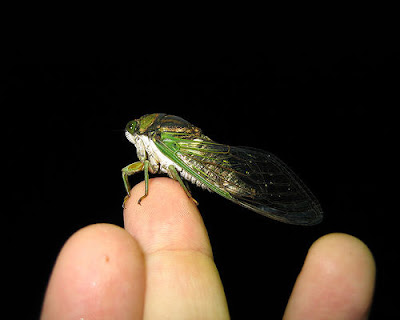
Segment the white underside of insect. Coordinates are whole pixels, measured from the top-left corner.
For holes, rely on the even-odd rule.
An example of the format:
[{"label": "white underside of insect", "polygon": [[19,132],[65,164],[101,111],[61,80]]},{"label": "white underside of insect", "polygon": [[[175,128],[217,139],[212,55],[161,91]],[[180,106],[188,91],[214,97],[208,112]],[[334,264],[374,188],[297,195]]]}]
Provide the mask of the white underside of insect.
[{"label": "white underside of insect", "polygon": [[[180,175],[181,177],[197,186],[207,190],[211,191],[205,184],[201,182],[170,159],[160,151],[152,140],[146,135],[133,135],[127,131],[125,133],[126,137],[129,141],[135,145],[137,152],[138,159],[143,163],[146,159],[150,162],[149,171],[154,174],[159,172],[167,174],[170,178],[174,178],[172,173],[169,168],[173,166]],[[182,157],[179,152],[175,153],[180,157]]]}]

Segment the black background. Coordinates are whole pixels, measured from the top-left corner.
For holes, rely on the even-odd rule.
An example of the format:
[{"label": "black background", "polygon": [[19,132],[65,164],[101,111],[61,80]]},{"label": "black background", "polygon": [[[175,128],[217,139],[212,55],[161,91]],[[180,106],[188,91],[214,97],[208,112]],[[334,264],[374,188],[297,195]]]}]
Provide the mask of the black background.
[{"label": "black background", "polygon": [[[24,301],[24,311],[38,316],[49,276],[58,253],[65,241],[77,230],[90,224],[103,222],[123,225],[121,204],[125,194],[120,173],[122,167],[136,160],[136,149],[125,139],[123,129],[128,121],[149,113],[160,112],[177,115],[202,128],[203,132],[217,142],[254,147],[270,151],[282,159],[304,180],[320,201],[326,215],[323,223],[314,227],[296,227],[272,221],[231,203],[221,197],[193,187],[192,191],[207,226],[215,258],[224,286],[232,318],[267,316],[278,320],[282,315],[293,285],[310,245],[319,237],[330,232],[346,232],[358,237],[370,247],[377,261],[377,288],[371,318],[382,318],[395,314],[397,298],[392,294],[396,284],[392,279],[399,254],[395,245],[397,216],[389,205],[392,189],[389,184],[398,170],[392,157],[398,145],[392,142],[397,118],[400,67],[398,53],[388,43],[358,44],[350,42],[342,45],[273,47],[262,50],[184,52],[136,57],[126,63],[114,64],[92,63],[70,64],[10,64],[3,70],[7,80],[3,87],[2,104],[8,112],[2,116],[5,148],[7,200],[13,206],[3,213],[3,226],[6,237],[6,262],[13,285],[7,292],[14,301]],[[141,181],[144,176],[138,175],[131,179],[134,184]]]}]

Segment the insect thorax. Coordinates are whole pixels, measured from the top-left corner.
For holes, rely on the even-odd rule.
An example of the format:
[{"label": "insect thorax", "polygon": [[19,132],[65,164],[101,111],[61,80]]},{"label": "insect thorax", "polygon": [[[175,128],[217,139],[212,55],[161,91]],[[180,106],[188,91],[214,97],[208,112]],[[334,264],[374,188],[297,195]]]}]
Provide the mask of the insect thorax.
[{"label": "insect thorax", "polygon": [[150,162],[149,171],[154,174],[157,173],[166,173],[169,177],[174,178],[169,168],[171,165],[177,170],[181,177],[190,182],[202,188],[211,191],[208,187],[190,174],[160,151],[151,138],[147,135],[136,135],[127,139],[134,143],[137,150],[137,155],[140,161],[143,162],[147,159]]}]

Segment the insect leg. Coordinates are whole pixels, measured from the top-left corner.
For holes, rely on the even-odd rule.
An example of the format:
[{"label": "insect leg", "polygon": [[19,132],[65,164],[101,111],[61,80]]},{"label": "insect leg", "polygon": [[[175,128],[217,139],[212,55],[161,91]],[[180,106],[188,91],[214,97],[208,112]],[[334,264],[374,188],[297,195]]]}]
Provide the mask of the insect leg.
[{"label": "insect leg", "polygon": [[128,165],[126,167],[122,168],[122,177],[127,194],[125,198],[123,204],[123,208],[128,197],[129,199],[131,187],[129,183],[128,177],[136,173],[144,170],[144,163],[143,163],[139,161]]},{"label": "insect leg", "polygon": [[185,184],[182,180],[178,173],[173,165],[170,165],[168,168],[170,173],[174,180],[178,181],[181,186],[184,190],[188,197],[197,205],[198,205],[198,203],[192,196],[189,190]]},{"label": "insect leg", "polygon": [[149,175],[149,166],[150,162],[149,160],[145,160],[144,162],[144,166],[143,171],[144,169],[145,183],[145,194],[141,197],[139,198],[138,202],[139,206],[141,202],[146,196],[147,198],[148,193],[148,189]]}]

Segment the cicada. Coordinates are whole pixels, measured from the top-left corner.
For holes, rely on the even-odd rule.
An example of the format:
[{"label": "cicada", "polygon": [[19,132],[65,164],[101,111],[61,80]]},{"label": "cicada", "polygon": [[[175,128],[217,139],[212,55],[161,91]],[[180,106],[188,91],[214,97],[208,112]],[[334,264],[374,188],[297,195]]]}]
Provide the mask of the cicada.
[{"label": "cicada", "polygon": [[131,188],[128,180],[128,176],[144,170],[145,184],[145,194],[139,199],[138,204],[148,195],[149,173],[165,173],[170,177],[178,181],[188,196],[197,204],[191,195],[186,180],[204,189],[214,192],[231,201],[260,214],[285,223],[297,225],[313,225],[321,222],[323,215],[321,207],[317,199],[300,179],[285,163],[269,152],[249,147],[238,147],[217,143],[202,133],[201,129],[179,117],[162,113],[156,113],[143,116],[128,123],[125,129],[126,138],[135,145],[139,161],[128,165],[122,169],[122,176],[127,195],[125,201],[129,197]]}]

